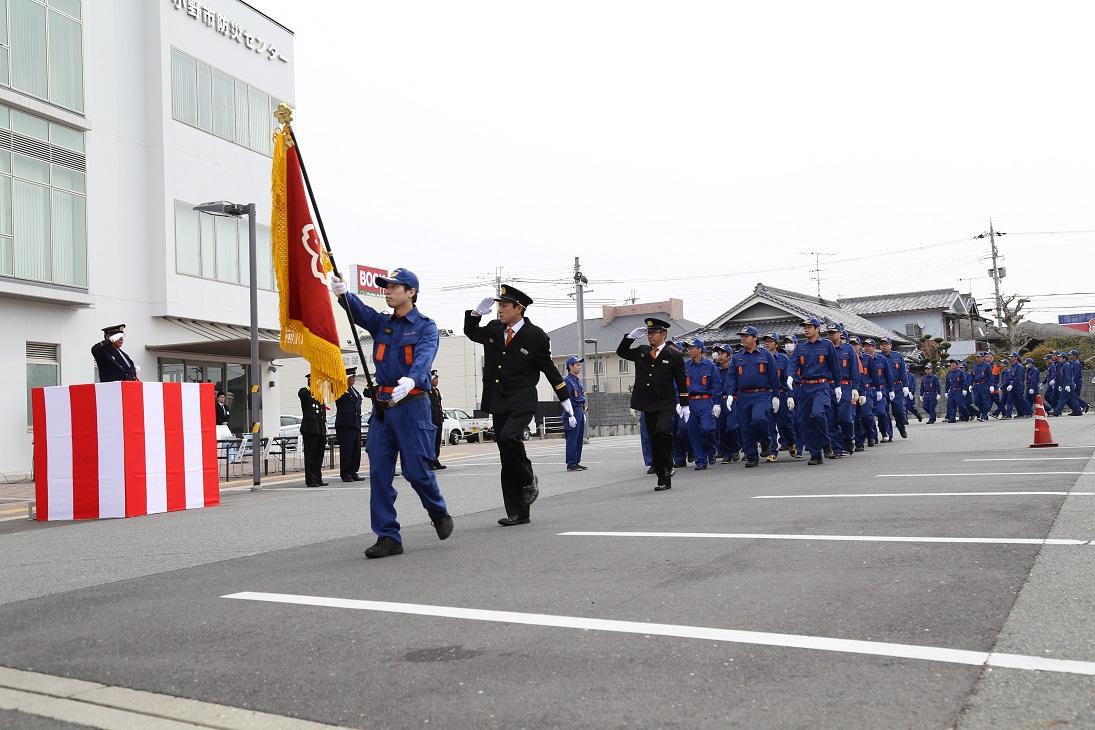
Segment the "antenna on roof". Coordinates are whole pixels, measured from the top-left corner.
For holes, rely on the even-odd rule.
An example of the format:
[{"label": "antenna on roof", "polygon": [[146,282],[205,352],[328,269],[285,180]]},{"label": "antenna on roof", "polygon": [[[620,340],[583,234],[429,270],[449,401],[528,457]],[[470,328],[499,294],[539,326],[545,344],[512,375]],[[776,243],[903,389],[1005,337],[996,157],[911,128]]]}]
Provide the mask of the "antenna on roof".
[{"label": "antenna on roof", "polygon": [[804,255],[811,255],[815,257],[815,267],[809,270],[812,275],[811,279],[817,283],[817,298],[822,301],[821,288],[821,275],[825,270],[820,267],[820,256],[834,256],[835,254],[826,252],[816,251],[801,252]]}]

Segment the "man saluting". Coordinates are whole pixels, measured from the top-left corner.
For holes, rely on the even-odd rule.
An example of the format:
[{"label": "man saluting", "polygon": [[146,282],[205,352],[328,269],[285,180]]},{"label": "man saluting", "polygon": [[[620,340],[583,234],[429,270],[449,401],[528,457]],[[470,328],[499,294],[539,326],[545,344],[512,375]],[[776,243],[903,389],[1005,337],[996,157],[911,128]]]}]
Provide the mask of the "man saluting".
[{"label": "man saluting", "polygon": [[[636,363],[635,384],[632,391],[630,408],[643,413],[651,437],[653,465],[659,481],[655,491],[671,489],[673,472],[672,459],[674,416],[678,414],[686,424],[689,418],[689,397],[682,354],[678,350],[666,346],[667,331],[671,324],[659,319],[647,318],[644,327],[637,327],[623,338],[616,351],[618,356]],[[645,333],[649,343],[632,348],[632,343]]]},{"label": "man saluting", "polygon": [[91,353],[97,366],[100,382],[129,381],[138,381],[138,368],[123,350],[125,324],[120,324],[103,329],[104,339],[92,346]]},{"label": "man saluting", "polygon": [[[525,317],[525,310],[534,302],[528,295],[509,285],[500,287],[498,298],[485,298],[476,308],[465,313],[464,334],[484,347],[483,395],[482,408],[492,414],[495,439],[501,459],[501,483],[506,512],[506,516],[498,520],[499,525],[510,526],[530,523],[529,507],[539,495],[538,482],[523,443],[524,430],[535,415],[537,400],[536,388],[541,373],[546,377],[562,403],[569,427],[577,427],[577,421],[564,381],[551,359],[549,338],[545,332]],[[498,302],[498,318],[480,326],[480,319],[489,313],[494,302]]]}]

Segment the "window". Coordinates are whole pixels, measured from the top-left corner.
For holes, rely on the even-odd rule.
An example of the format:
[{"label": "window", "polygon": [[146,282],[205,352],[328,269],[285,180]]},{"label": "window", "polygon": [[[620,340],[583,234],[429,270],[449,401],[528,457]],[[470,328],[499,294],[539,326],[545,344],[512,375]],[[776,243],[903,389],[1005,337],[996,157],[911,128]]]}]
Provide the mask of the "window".
[{"label": "window", "polygon": [[278,103],[271,95],[202,62],[176,49],[171,50],[172,85],[172,114],[174,119],[267,156],[272,156],[272,136],[277,123],[272,114]]},{"label": "window", "polygon": [[620,358],[618,361],[618,374],[627,374],[629,371],[629,365],[630,361],[625,359]]},{"label": "window", "polygon": [[0,275],[83,288],[87,287],[87,248],[84,140],[83,133],[26,113],[0,106]]},{"label": "window", "polygon": [[38,387],[56,386],[60,384],[60,376],[57,344],[27,343],[26,344],[27,390],[27,427],[32,426],[31,389]]},{"label": "window", "polygon": [[[198,213],[190,203],[175,200],[176,273],[248,286],[250,282],[248,226],[246,217],[238,218]],[[256,246],[258,283],[259,289],[276,290],[276,284],[272,261],[271,232],[269,226],[257,225]]]},{"label": "window", "polygon": [[0,83],[70,110],[82,112],[84,104],[81,0],[0,0]]},{"label": "window", "polygon": [[917,324],[913,323],[909,323],[905,325],[905,332],[907,336],[912,337],[919,337],[922,333],[922,328]]},{"label": "window", "polygon": [[593,360],[594,364],[594,375],[605,375],[605,360],[602,358],[596,358]]}]

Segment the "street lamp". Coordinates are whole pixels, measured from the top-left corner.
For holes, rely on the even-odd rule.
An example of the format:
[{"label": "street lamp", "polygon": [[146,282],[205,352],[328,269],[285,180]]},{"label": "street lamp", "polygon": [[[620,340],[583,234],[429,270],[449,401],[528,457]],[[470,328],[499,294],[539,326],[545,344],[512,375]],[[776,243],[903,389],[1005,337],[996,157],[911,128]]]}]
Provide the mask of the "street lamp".
[{"label": "street lamp", "polygon": [[217,216],[238,218],[244,216],[248,217],[250,293],[250,342],[251,378],[249,398],[253,421],[251,426],[252,446],[253,483],[251,491],[261,491],[261,473],[260,458],[262,435],[262,397],[259,355],[258,322],[257,247],[256,205],[252,203],[242,204],[225,201],[214,201],[195,206],[194,210]]}]

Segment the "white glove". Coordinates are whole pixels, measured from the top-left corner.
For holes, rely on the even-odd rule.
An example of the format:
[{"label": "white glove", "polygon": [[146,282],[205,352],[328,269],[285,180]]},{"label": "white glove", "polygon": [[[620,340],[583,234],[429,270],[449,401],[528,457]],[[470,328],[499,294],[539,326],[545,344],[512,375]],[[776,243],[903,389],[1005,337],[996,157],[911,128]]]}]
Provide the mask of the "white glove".
[{"label": "white glove", "polygon": [[732,405],[734,401],[734,396],[728,394],[726,398],[727,412],[730,412],[732,409]]},{"label": "white glove", "polygon": [[473,311],[480,316],[484,316],[490,313],[494,303],[494,299],[491,297],[486,297],[477,305]]},{"label": "white glove", "polygon": [[843,393],[841,387],[837,386],[834,390],[835,401],[839,403],[842,398]]},{"label": "white glove", "polygon": [[903,386],[902,391],[903,392],[903,396],[907,398],[911,397],[911,394],[909,389],[907,386]]},{"label": "white glove", "polygon": [[712,411],[714,418],[718,419],[721,414],[721,406],[717,404],[713,406]]},{"label": "white glove", "polygon": [[881,391],[876,391],[876,402],[879,401],[883,400],[883,395]]},{"label": "white glove", "polygon": [[574,411],[573,406],[569,398],[561,402],[561,406],[563,410],[568,414],[566,415],[573,417],[574,415]]},{"label": "white glove", "polygon": [[577,424],[577,419],[573,415],[568,418],[568,423],[571,428],[576,428]]},{"label": "white glove", "polygon": [[1010,392],[1013,390],[1013,386],[1012,385],[1008,385],[1006,389],[1009,393]]},{"label": "white glove", "polygon": [[123,333],[119,332],[112,335],[107,339],[112,343],[116,342],[120,340],[124,337]]},{"label": "white glove", "polygon": [[787,397],[787,406],[789,411],[794,411],[795,407],[795,402],[793,397]]},{"label": "white glove", "polygon": [[414,380],[408,377],[401,377],[391,393],[391,399],[392,403],[396,403],[406,397],[415,386]]},{"label": "white glove", "polygon": [[951,397],[949,391],[948,391],[944,393],[944,397],[947,398]]},{"label": "white glove", "polygon": [[968,390],[962,390],[962,394],[963,396],[967,396],[968,394]]},{"label": "white glove", "polygon": [[679,404],[675,405],[676,415],[683,418],[683,414],[688,410]]},{"label": "white glove", "polygon": [[330,290],[337,296],[344,296],[348,291],[348,286],[337,276],[332,275],[330,278]]},{"label": "white glove", "polygon": [[793,377],[789,375],[786,379],[787,388],[789,389],[793,389]]},{"label": "white glove", "polygon": [[851,391],[851,400],[853,403],[859,401],[859,393],[857,389],[853,388]]},{"label": "white glove", "polygon": [[1065,392],[1071,392],[1071,386],[1066,385],[1064,388]]},{"label": "white glove", "polygon": [[647,328],[643,327],[636,327],[626,336],[630,339],[635,340],[647,334]]},{"label": "white glove", "polygon": [[862,395],[858,397],[858,403],[861,407],[862,406],[866,404],[867,400],[866,396]]},{"label": "white glove", "polygon": [[1032,389],[1028,389],[1028,394],[1032,395],[1034,394],[1034,390]]},{"label": "white glove", "polygon": [[[1054,384],[1055,386],[1055,379],[1053,379],[1049,381],[1049,385],[1053,386]],[[1094,380],[1093,382],[1095,382]]]},{"label": "white glove", "polygon": [[773,413],[778,413],[780,405],[779,397],[772,397],[772,409]]},{"label": "white glove", "polygon": [[888,396],[889,400],[892,401],[895,399],[895,392],[893,391],[889,391]]},{"label": "white glove", "polygon": [[688,423],[690,416],[690,409],[686,408],[683,408],[681,417],[683,422],[686,424]]}]

